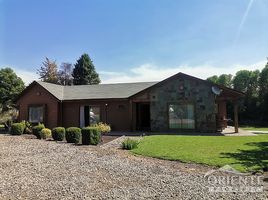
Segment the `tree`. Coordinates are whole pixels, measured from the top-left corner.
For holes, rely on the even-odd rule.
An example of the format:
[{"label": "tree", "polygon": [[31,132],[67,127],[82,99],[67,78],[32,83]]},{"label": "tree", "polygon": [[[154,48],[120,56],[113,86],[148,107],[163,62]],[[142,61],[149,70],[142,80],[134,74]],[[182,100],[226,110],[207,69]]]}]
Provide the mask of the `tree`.
[{"label": "tree", "polygon": [[58,73],[58,80],[59,84],[64,85],[72,85],[73,81],[72,72],[72,64],[70,63],[62,63],[60,69]]},{"label": "tree", "polygon": [[232,87],[232,75],[230,74],[223,74],[219,76],[215,75],[208,78],[207,79],[207,80],[217,84],[222,85],[228,87],[232,88],[230,87]]},{"label": "tree", "polygon": [[240,118],[245,121],[248,120],[254,121],[258,120],[258,117],[260,113],[258,108],[259,104],[259,100],[258,95],[259,89],[258,84],[259,86],[259,74],[260,74],[259,70],[251,71],[245,70],[241,70],[239,71],[238,71],[233,79],[233,83],[234,89],[238,90],[245,93],[245,97],[243,99],[243,104],[242,111],[240,115]]},{"label": "tree", "polygon": [[53,61],[52,61],[46,57],[44,62],[42,62],[42,65],[38,71],[37,69],[37,73],[39,74],[41,80],[45,82],[52,83],[58,83],[58,78],[57,65],[55,60]]},{"label": "tree", "polygon": [[216,83],[217,85],[218,80],[218,76],[216,75],[213,76],[209,77],[208,76],[207,80],[213,83]]},{"label": "tree", "polygon": [[73,80],[73,84],[76,85],[85,85],[98,84],[100,83],[100,79],[98,74],[95,70],[95,65],[94,67],[93,63],[88,54],[84,54],[78,59],[72,74],[74,79]]},{"label": "tree", "polygon": [[10,68],[4,68],[0,70],[0,99],[1,109],[2,111],[6,111],[13,107],[15,102],[15,100],[18,96],[24,89],[25,87],[24,83],[21,78],[17,76],[15,72]]},{"label": "tree", "polygon": [[218,84],[221,85],[231,88],[232,86],[232,75],[230,74],[223,74],[219,76],[218,80]]},{"label": "tree", "polygon": [[264,69],[261,71],[259,81],[259,89],[260,87],[259,94],[260,104],[261,114],[262,120],[268,124],[268,63],[267,63]]}]

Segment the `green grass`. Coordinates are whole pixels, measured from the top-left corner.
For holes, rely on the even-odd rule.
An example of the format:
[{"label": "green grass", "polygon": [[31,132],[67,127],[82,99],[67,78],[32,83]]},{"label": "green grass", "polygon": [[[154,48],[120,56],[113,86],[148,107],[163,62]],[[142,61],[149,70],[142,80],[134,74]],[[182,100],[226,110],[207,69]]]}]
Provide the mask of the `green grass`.
[{"label": "green grass", "polygon": [[242,172],[263,170],[264,168],[268,166],[268,135],[248,136],[182,136],[162,135],[160,136],[147,136],[141,141],[136,149],[131,150],[133,153],[163,159],[172,160],[176,160],[184,162],[191,162],[205,164],[220,167],[227,164]]},{"label": "green grass", "polygon": [[4,125],[0,124],[0,128],[4,128]]},{"label": "green grass", "polygon": [[246,126],[241,126],[241,128],[245,130],[260,131],[268,131],[268,127],[260,127]]}]

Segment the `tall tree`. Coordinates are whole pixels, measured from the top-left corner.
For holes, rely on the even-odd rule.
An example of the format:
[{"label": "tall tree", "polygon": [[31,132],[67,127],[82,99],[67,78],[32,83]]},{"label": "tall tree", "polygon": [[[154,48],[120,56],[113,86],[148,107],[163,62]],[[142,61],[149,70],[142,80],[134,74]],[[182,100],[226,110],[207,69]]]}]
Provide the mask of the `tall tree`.
[{"label": "tall tree", "polygon": [[239,70],[236,74],[233,80],[233,83],[234,89],[238,90],[245,93],[245,97],[243,99],[243,103],[241,107],[241,109],[240,118],[245,121],[249,120],[254,121],[258,120],[257,117],[260,114],[258,106],[259,106],[259,100],[258,96],[259,88],[258,86],[259,82],[259,74],[260,74],[259,70],[253,71],[243,70]]},{"label": "tall tree", "polygon": [[62,63],[60,67],[60,69],[58,73],[58,80],[59,84],[64,85],[72,85],[73,81],[72,72],[73,68],[71,63]]},{"label": "tall tree", "polygon": [[265,124],[268,125],[268,63],[267,63],[264,69],[261,71],[259,80],[259,84],[260,92],[259,90],[260,105],[262,120],[267,123]]},{"label": "tall tree", "polygon": [[17,76],[15,72],[10,68],[4,68],[0,69],[0,103],[3,111],[5,111],[9,109],[14,106],[14,102],[17,97],[22,91],[25,87],[24,83],[21,78]]},{"label": "tall tree", "polygon": [[215,75],[207,78],[207,80],[217,84],[222,85],[228,87],[230,87],[231,89],[232,85],[232,75],[230,74],[223,74],[219,76]]},{"label": "tall tree", "polygon": [[77,63],[76,63],[72,74],[74,79],[73,80],[73,84],[76,85],[85,85],[98,84],[100,83],[100,79],[98,74],[95,69],[95,67],[93,64],[93,63],[88,54],[83,54],[77,61]]},{"label": "tall tree", "polygon": [[45,82],[54,83],[58,83],[58,78],[57,65],[55,60],[53,61],[52,61],[46,57],[44,62],[42,62],[42,64],[39,70],[37,70],[37,72],[39,75],[41,80]]}]

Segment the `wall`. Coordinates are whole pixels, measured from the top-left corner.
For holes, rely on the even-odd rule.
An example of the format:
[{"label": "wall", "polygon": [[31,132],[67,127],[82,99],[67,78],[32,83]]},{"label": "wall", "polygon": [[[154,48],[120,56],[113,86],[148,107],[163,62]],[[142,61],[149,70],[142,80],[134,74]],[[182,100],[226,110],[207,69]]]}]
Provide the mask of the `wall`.
[{"label": "wall", "polygon": [[[112,131],[130,131],[131,127],[131,121],[129,111],[129,101],[127,100],[80,100],[78,101],[71,101],[67,102],[67,101],[63,103],[63,126],[68,127],[75,126],[79,127],[80,125],[80,106],[89,105],[94,106],[100,106],[101,110],[101,121],[106,122],[111,125]],[[107,121],[106,118],[106,113],[105,104],[108,104],[107,109]]]},{"label": "wall", "polygon": [[29,105],[38,104],[45,104],[45,109],[46,107],[45,114],[45,124],[48,128],[52,128],[57,126],[58,122],[58,103],[57,99],[48,92],[42,87],[40,85],[36,84],[31,88],[17,101],[17,105],[19,106],[19,121],[24,120],[28,120],[28,107]]},{"label": "wall", "polygon": [[213,132],[216,130],[215,103],[215,97],[211,90],[211,86],[210,86],[199,80],[187,78],[182,76],[175,78],[171,79],[163,83],[162,85],[152,88],[150,92],[151,108],[151,131],[165,131],[169,130],[168,117],[168,104],[173,103],[184,103],[189,102],[194,104],[195,116],[195,131],[206,132]]}]

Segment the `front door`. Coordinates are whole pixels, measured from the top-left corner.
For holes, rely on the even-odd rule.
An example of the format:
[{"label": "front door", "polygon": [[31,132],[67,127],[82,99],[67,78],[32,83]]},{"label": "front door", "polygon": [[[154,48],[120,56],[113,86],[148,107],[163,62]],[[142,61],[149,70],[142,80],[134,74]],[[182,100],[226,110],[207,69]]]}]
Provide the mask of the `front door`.
[{"label": "front door", "polygon": [[150,103],[137,103],[136,106],[136,129],[142,131],[150,131],[151,124],[150,123]]}]

